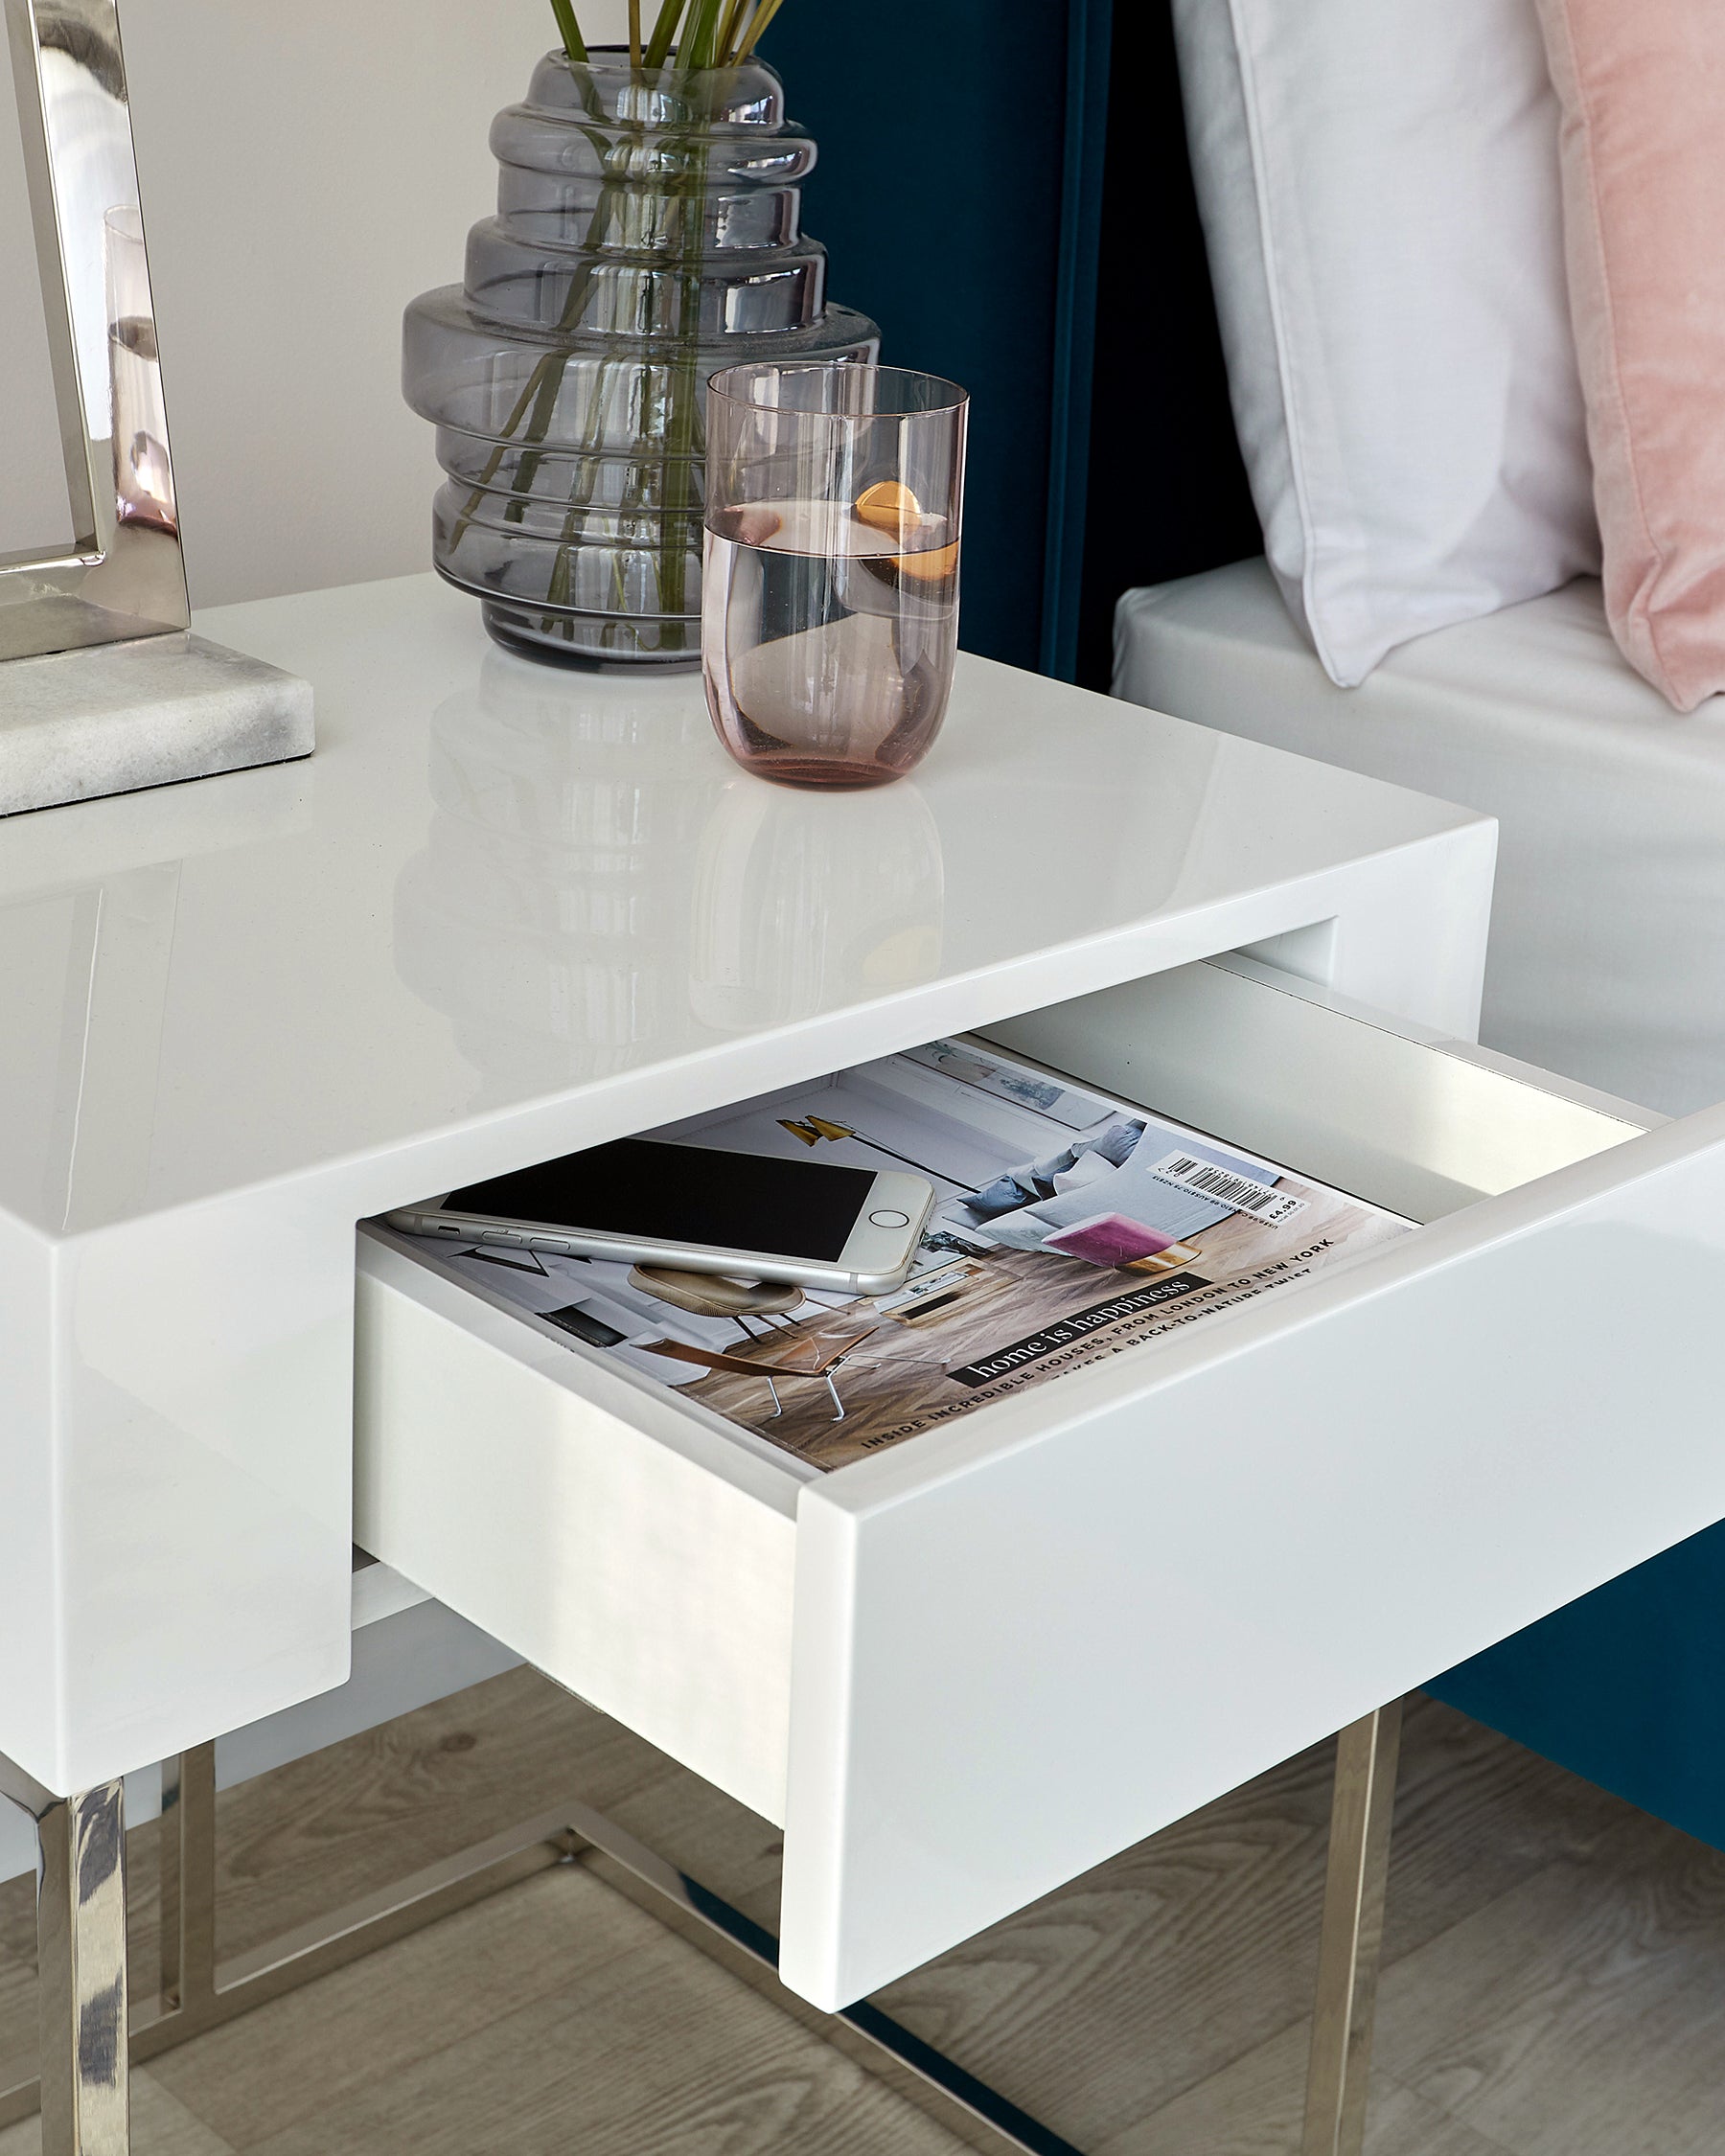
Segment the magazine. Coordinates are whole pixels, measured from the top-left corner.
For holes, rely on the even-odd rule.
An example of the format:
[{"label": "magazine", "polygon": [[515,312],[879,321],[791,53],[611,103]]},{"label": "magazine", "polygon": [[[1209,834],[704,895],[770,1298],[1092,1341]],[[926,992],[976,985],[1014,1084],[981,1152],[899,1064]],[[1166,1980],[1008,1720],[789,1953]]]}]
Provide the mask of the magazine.
[{"label": "magazine", "polygon": [[901,1287],[877,1296],[775,1288],[742,1294],[674,1273],[657,1294],[652,1270],[616,1262],[423,1241],[442,1265],[826,1471],[1103,1358],[1204,1321],[1413,1229],[1413,1222],[1194,1130],[958,1039],[930,1044],[646,1135],[686,1145],[924,1174],[937,1194],[912,1271]]}]

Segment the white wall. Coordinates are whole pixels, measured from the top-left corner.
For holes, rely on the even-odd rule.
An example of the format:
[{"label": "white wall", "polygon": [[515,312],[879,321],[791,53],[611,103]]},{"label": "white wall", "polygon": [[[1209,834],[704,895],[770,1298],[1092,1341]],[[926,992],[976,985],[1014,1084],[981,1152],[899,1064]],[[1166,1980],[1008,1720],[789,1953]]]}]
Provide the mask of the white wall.
[{"label": "white wall", "polygon": [[[494,205],[496,169],[486,145],[493,112],[522,94],[536,57],[557,41],[546,0],[120,0],[193,602],[203,605],[407,572],[428,565],[429,501],[437,482],[430,427],[406,410],[400,393],[400,318],[405,302],[424,288],[459,280],[467,228]],[[595,42],[620,35],[625,0],[577,0],[584,32]]]}]

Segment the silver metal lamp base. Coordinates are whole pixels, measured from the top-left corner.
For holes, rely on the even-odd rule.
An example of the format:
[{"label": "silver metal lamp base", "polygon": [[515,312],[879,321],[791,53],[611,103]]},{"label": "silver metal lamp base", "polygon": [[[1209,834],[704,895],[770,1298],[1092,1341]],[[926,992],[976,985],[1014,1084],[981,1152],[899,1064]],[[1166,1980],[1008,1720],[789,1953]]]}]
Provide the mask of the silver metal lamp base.
[{"label": "silver metal lamp base", "polygon": [[0,816],[303,757],[314,747],[310,684],[269,665],[182,631],[44,655],[0,664]]}]

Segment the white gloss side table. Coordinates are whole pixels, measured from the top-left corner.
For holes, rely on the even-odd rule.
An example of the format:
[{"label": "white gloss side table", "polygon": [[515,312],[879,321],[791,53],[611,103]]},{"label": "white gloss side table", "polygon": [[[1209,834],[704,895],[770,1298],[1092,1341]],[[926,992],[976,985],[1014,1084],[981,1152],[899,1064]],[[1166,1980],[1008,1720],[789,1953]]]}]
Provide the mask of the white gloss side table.
[{"label": "white gloss side table", "polygon": [[[121,1777],[343,1682],[357,1456],[363,1542],[388,1564],[786,1826],[783,1979],[831,2011],[1318,1737],[1357,1723],[1354,1892],[1334,1995],[1343,2067],[1363,2046],[1358,1963],[1392,1746],[1376,1710],[1423,1678],[1725,1512],[1703,1360],[1687,1331],[1725,1258],[1723,1118],[1667,1126],[1469,1049],[1483,982],[1495,827],[1468,812],[978,660],[964,662],[946,732],[915,778],[873,795],[826,798],[770,789],[728,764],[691,679],[639,684],[541,671],[488,649],[471,606],[426,577],[225,609],[199,626],[314,684],[323,745],[313,761],[1,822],[0,1421],[0,1755],[42,1823],[52,1997],[68,2019],[125,2000],[124,1938],[113,1920]],[[988,1410],[829,1478],[797,1479],[664,1400],[607,1384],[368,1235],[357,1247],[362,1383],[356,1455],[356,1224],[429,1193],[960,1030],[980,1030],[1096,1081],[1371,1181],[1432,1223],[1397,1246],[1176,1342]],[[624,1481],[716,1581],[748,1548],[755,1585],[735,1609],[591,1600],[577,1556],[625,1547]],[[115,2088],[69,2040],[50,2055],[52,2156],[121,2148]],[[486,1467],[456,1397],[504,1443]],[[1563,1517],[1545,1500],[1561,1453]]]}]

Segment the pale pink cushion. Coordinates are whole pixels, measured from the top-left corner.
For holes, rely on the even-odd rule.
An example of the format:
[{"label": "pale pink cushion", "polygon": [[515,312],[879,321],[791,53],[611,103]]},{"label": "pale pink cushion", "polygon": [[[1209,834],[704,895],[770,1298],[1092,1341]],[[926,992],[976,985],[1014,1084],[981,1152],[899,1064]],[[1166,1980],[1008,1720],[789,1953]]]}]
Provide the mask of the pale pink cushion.
[{"label": "pale pink cushion", "polygon": [[1725,686],[1725,0],[1537,0],[1561,108],[1566,248],[1601,531],[1607,613],[1627,658],[1683,712]]}]

